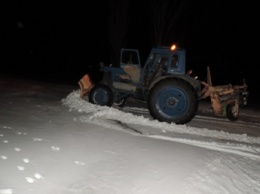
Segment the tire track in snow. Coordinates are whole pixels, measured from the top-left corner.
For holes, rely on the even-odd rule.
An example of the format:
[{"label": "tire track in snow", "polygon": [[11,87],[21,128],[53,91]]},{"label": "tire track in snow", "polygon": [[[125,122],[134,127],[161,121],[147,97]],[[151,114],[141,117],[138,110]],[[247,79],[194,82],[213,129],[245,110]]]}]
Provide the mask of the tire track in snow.
[{"label": "tire track in snow", "polygon": [[163,136],[155,135],[149,135],[149,137],[157,139],[161,139],[171,141],[188,144],[188,145],[192,145],[209,149],[223,152],[230,153],[254,159],[260,160],[260,148],[259,148],[248,146],[241,144],[229,143],[211,142],[202,141],[180,138],[176,138]]}]

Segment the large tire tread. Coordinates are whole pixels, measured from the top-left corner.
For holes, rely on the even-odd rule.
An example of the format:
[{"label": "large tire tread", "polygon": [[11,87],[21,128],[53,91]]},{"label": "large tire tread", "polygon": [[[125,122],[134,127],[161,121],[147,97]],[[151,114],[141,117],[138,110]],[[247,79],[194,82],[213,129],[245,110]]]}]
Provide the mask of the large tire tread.
[{"label": "large tire tread", "polygon": [[[113,103],[113,93],[109,86],[108,86],[105,84],[96,84],[91,90],[89,94],[89,102],[93,104],[97,104],[98,105],[111,107]],[[102,95],[97,96],[100,98],[98,100],[96,96],[98,92]]]},{"label": "large tire tread", "polygon": [[[148,108],[152,117],[160,121],[164,122],[180,124],[185,124],[191,121],[195,116],[198,109],[199,100],[197,96],[197,94],[194,88],[189,84],[183,80],[174,78],[170,78],[172,79],[167,78],[167,79],[162,80],[156,84],[154,86],[149,94],[148,99]],[[159,91],[163,89],[165,87],[174,87],[181,88],[181,89],[187,96],[189,102],[186,103],[188,103],[188,107],[186,111],[181,115],[175,115],[171,118],[164,117],[156,107],[156,95]]]}]

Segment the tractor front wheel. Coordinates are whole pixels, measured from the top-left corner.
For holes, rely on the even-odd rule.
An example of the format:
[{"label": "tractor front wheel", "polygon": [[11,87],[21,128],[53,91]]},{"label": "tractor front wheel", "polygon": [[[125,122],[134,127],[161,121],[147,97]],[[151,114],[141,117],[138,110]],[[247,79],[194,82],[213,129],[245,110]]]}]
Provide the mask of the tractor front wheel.
[{"label": "tractor front wheel", "polygon": [[95,104],[102,106],[107,106],[111,107],[113,103],[113,95],[112,91],[109,86],[108,86],[104,84],[96,84],[91,90],[89,94],[89,101],[90,103]]},{"label": "tractor front wheel", "polygon": [[157,120],[170,123],[183,124],[188,123],[195,115],[198,108],[198,98],[196,93],[192,86],[186,82],[182,80],[178,79],[166,79],[157,83],[152,89],[149,94],[148,101],[148,108],[152,117]]}]

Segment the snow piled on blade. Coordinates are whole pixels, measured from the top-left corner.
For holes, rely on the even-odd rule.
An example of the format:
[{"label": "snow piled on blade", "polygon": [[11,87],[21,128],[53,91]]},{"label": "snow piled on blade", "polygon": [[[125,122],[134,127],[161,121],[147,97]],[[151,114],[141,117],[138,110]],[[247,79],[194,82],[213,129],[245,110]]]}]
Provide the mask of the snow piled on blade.
[{"label": "snow piled on blade", "polygon": [[187,134],[218,139],[220,139],[240,142],[254,144],[260,144],[260,137],[251,137],[244,134],[233,134],[222,131],[217,131],[213,130],[190,127],[186,125],[181,125],[171,124],[163,122],[160,122],[156,120],[152,120],[143,116],[139,116],[124,112],[119,110],[112,107],[100,106],[92,104],[80,98],[78,90],[72,92],[64,99],[62,99],[62,103],[70,108],[71,111],[77,111],[81,113],[86,113],[86,116],[81,118],[81,121],[85,122],[89,122],[97,120],[95,124],[100,124],[100,118],[111,120],[119,121],[124,123],[150,127],[153,128],[160,128],[163,133],[168,132],[172,132],[180,134]]}]

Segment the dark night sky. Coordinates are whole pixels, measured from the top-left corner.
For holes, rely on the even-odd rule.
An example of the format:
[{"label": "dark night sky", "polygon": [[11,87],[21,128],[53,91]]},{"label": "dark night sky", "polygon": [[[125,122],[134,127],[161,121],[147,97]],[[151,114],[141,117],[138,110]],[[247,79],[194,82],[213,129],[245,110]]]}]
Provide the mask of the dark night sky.
[{"label": "dark night sky", "polygon": [[[87,0],[50,0],[35,1],[25,0],[21,1],[3,0],[1,4],[1,45],[2,49],[1,60],[1,73],[20,75],[42,79],[52,79],[56,77],[59,82],[66,82],[77,83],[78,79],[84,74],[89,64],[98,64],[99,60],[109,64],[111,46],[109,42],[109,3],[102,0],[91,1]],[[187,55],[187,67],[193,69],[201,78],[205,76],[207,66],[211,66],[213,81],[217,84],[241,84],[243,77],[247,80],[249,86],[254,94],[259,93],[256,84],[260,84],[258,55],[259,51],[259,32],[258,28],[259,18],[257,7],[249,2],[240,2],[234,1],[230,2],[213,0],[205,1],[193,1],[189,9],[177,23],[172,31],[172,40],[168,44],[174,43],[186,49]],[[131,27],[128,32],[128,45],[137,49],[149,50],[152,46],[149,16],[149,10],[146,4],[150,0],[143,0],[141,5],[139,1],[131,1],[131,8],[129,12],[131,20]],[[142,52],[146,55],[141,57],[146,58],[147,52]]]}]

